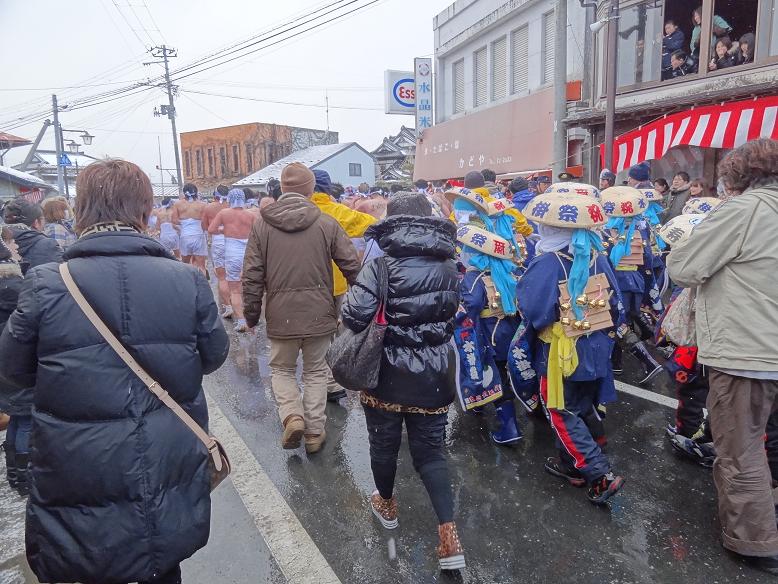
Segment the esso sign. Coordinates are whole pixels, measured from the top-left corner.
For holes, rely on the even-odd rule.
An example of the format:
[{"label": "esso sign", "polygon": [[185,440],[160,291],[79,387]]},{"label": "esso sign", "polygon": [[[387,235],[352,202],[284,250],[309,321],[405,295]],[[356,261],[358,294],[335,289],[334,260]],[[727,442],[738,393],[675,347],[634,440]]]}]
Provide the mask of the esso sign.
[{"label": "esso sign", "polygon": [[413,78],[407,78],[396,81],[393,90],[393,97],[401,106],[409,108],[415,108],[415,87]]}]

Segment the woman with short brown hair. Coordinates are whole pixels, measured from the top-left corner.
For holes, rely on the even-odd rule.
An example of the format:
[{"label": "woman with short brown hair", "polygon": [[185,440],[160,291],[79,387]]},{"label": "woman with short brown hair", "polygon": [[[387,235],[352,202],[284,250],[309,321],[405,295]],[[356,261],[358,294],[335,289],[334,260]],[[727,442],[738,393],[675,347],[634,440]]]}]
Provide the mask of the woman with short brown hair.
[{"label": "woman with short brown hair", "polygon": [[[27,271],[18,306],[0,337],[0,393],[6,385],[24,390],[34,401],[30,463],[31,487],[26,526],[27,561],[41,582],[128,583],[180,584],[180,562],[207,544],[210,522],[209,470],[206,449],[187,426],[144,385],[107,344],[68,292],[56,264],[45,264]],[[63,255],[73,279],[92,308],[144,369],[201,427],[207,427],[208,415],[201,377],[216,370],[225,361],[229,346],[210,287],[200,272],[175,260],[160,243],[143,234],[153,206],[150,180],[137,165],[122,160],[103,160],[86,167],[77,179],[76,230],[80,237]]]},{"label": "woman with short brown hair", "polygon": [[45,223],[43,233],[49,237],[55,240],[64,251],[78,239],[72,227],[73,212],[66,198],[61,196],[57,196],[45,199],[41,204]]}]

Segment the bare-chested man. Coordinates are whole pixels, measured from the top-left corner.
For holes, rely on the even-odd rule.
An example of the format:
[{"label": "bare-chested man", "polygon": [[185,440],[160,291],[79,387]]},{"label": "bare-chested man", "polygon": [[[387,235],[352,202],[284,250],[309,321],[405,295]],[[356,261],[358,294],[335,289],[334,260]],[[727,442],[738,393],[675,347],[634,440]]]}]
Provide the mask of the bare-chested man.
[{"label": "bare-chested man", "polygon": [[212,234],[223,233],[225,237],[225,260],[226,278],[230,292],[232,306],[236,321],[235,328],[236,332],[246,332],[248,328],[244,316],[242,300],[242,286],[241,281],[244,258],[247,243],[255,219],[254,215],[245,209],[245,194],[241,189],[233,188],[228,192],[228,202],[230,208],[221,210],[212,221],[208,231]]},{"label": "bare-chested man", "polygon": [[173,204],[171,198],[167,197],[162,200],[162,205],[159,209],[155,209],[152,215],[155,217],[156,228],[158,232],[158,239],[163,246],[177,258],[180,258],[179,247],[179,237],[178,228],[172,223],[172,208]]},{"label": "bare-chested man", "polygon": [[[225,263],[225,235],[220,232],[212,235],[211,240],[211,258],[218,284],[219,300],[222,306],[222,318],[232,318],[233,312],[231,305],[229,287],[226,280]],[[208,231],[213,220],[221,210],[229,208],[227,201],[228,188],[223,185],[219,185],[214,193],[214,201],[206,206],[202,216],[201,223],[203,231]]]},{"label": "bare-chested man", "polygon": [[180,249],[183,262],[193,265],[199,269],[202,273],[206,275],[206,267],[205,262],[207,255],[207,247],[206,236],[202,226],[202,214],[206,207],[205,203],[197,199],[197,187],[191,183],[187,183],[183,189],[185,200],[178,201],[174,204],[172,214],[172,224],[180,227]]}]

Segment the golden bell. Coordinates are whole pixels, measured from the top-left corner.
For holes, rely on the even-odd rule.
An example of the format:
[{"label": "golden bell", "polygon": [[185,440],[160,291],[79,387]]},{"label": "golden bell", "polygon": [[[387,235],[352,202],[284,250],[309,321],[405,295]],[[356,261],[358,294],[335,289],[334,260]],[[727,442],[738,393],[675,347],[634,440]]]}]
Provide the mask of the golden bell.
[{"label": "golden bell", "polygon": [[561,324],[565,326],[569,326],[571,323],[571,319],[568,317],[562,317],[561,320]]},{"label": "golden bell", "polygon": [[582,323],[581,329],[584,330],[589,330],[591,329],[591,325],[589,321],[584,320]]},{"label": "golden bell", "polygon": [[583,306],[587,305],[588,301],[588,297],[584,294],[576,298],[576,304],[579,306]]},{"label": "golden bell", "polygon": [[603,247],[607,249],[610,245],[610,242],[608,241],[604,241],[603,243]]},{"label": "golden bell", "polygon": [[597,301],[593,299],[591,300],[589,300],[588,304],[590,308],[595,308],[597,305]]},{"label": "golden bell", "polygon": [[579,320],[576,320],[573,324],[573,328],[580,330],[584,329],[583,328],[583,322]]},{"label": "golden bell", "polygon": [[560,306],[561,310],[565,311],[569,311],[571,308],[571,304],[568,300],[567,302],[563,302]]},{"label": "golden bell", "polygon": [[606,306],[607,302],[603,299],[599,299],[597,302],[597,306],[601,308],[607,307]]}]

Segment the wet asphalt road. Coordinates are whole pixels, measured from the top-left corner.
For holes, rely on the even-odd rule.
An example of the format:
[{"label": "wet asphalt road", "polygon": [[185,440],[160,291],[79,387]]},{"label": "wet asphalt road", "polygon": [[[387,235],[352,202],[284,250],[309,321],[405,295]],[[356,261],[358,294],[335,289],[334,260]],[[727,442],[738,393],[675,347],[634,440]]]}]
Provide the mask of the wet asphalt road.
[{"label": "wet asphalt road", "polygon": [[[400,512],[400,529],[384,532],[370,514],[367,497],[373,489],[364,419],[355,393],[339,405],[328,405],[327,444],[321,453],[308,458],[304,451],[283,451],[279,445],[281,430],[271,395],[267,340],[260,325],[256,335],[232,335],[233,345],[227,364],[204,382],[207,393],[233,426],[342,583],[359,584],[461,582],[491,584],[519,582],[634,583],[684,584],[746,582],[757,584],[772,580],[731,559],[720,546],[711,471],[677,457],[666,443],[663,429],[674,413],[666,406],[625,394],[607,411],[608,453],[616,470],[628,479],[623,492],[607,507],[593,507],[585,498],[585,491],[567,485],[543,472],[543,460],[555,452],[552,431],[543,420],[520,418],[525,438],[516,448],[497,447],[490,442],[487,430],[494,422],[491,411],[482,416],[463,415],[455,405],[451,410],[448,444],[460,534],[469,566],[460,574],[439,574],[434,551],[437,540],[435,517],[420,480],[415,474],[405,444],[401,452],[396,489]],[[222,485],[214,495],[211,542],[183,565],[185,583],[281,583],[287,581],[245,504],[231,484]],[[37,582],[23,560],[23,502],[0,485],[0,584]],[[664,376],[649,389],[667,395],[673,395]],[[389,559],[389,547],[396,548],[396,559]],[[628,370],[622,381],[635,383]],[[295,550],[305,562],[306,548]]]}]

